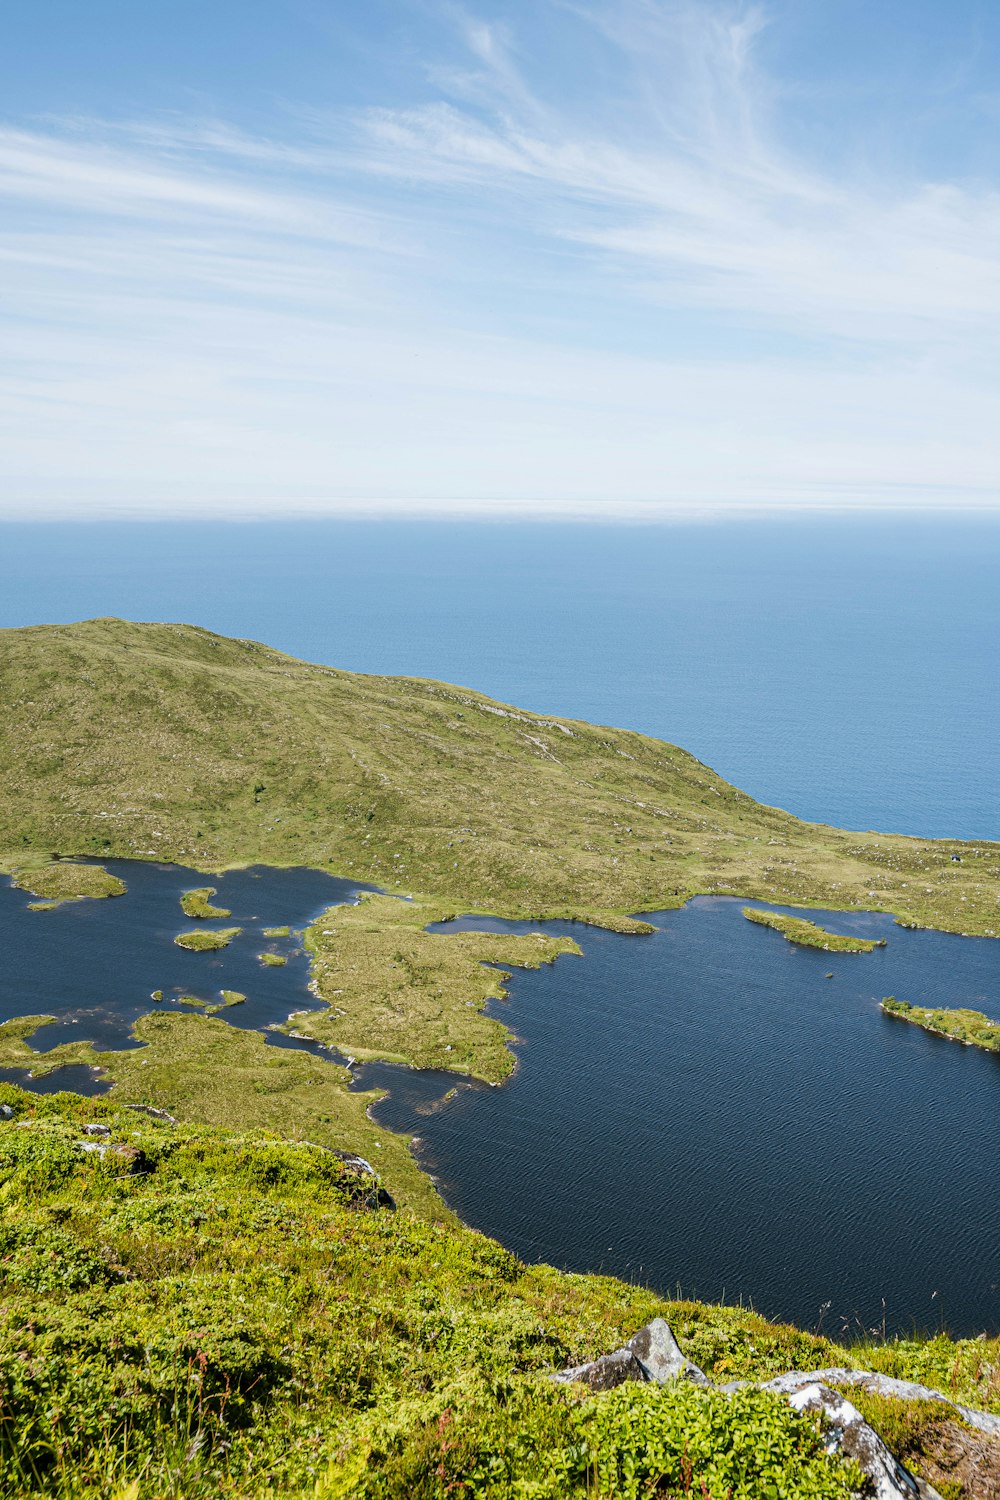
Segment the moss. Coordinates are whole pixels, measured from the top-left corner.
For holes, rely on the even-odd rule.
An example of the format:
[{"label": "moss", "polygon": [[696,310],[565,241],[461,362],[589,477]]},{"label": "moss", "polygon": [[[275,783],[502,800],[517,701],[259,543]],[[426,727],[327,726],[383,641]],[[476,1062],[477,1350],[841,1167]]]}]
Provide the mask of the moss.
[{"label": "moss", "polygon": [[210,899],[216,892],[216,887],[204,887],[186,891],[180,898],[180,904],[185,916],[196,919],[223,919],[232,915],[230,910],[212,905]]},{"label": "moss", "polygon": [[224,929],[212,930],[199,929],[180,934],[174,938],[175,944],[191,951],[216,951],[228,946],[242,930],[238,926]]},{"label": "moss", "polygon": [[819,925],[805,919],[745,906],[742,913],[744,917],[752,922],[772,928],[780,933],[791,943],[827,951],[851,953],[872,952],[875,948],[887,946],[885,940],[869,940],[858,937],[831,933]]},{"label": "moss", "polygon": [[1000,1052],[1000,1025],[990,1020],[984,1013],[965,1008],[930,1008],[917,1006],[888,996],[881,1003],[882,1010],[890,1015],[917,1025],[930,1032],[965,1044],[979,1047],[989,1051]]}]

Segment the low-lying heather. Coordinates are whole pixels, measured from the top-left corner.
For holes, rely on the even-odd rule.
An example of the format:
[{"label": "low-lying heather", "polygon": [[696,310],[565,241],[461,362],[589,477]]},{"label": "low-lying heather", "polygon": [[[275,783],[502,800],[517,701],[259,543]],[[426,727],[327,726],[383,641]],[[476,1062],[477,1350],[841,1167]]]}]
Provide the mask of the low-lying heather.
[{"label": "low-lying heather", "polygon": [[[853,1363],[856,1353],[739,1309],[673,1302],[609,1278],[565,1275],[543,1266],[527,1267],[492,1241],[455,1223],[433,1223],[385,1206],[370,1175],[315,1144],[160,1120],[112,1101],[33,1095],[0,1084],[0,1279],[0,1489],[4,1495],[151,1500],[155,1497],[356,1497],[360,1500],[493,1496],[506,1500],[635,1500],[650,1493],[783,1500],[846,1500],[854,1481],[850,1468],[824,1454],[816,1425],[767,1393],[631,1386],[599,1397],[551,1384],[544,1372],[610,1350],[653,1315],[667,1316],[688,1353],[718,1379],[761,1378],[787,1368]],[[1000,1406],[993,1376],[999,1342],[940,1340],[927,1345],[888,1345],[878,1352],[884,1367],[937,1381],[962,1400]]]}]

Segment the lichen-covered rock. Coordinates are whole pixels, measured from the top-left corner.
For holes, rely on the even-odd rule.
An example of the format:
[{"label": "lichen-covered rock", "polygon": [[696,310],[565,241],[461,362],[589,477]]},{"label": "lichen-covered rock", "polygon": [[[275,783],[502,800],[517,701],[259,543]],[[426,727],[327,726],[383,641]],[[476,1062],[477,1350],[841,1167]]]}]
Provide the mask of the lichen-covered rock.
[{"label": "lichen-covered rock", "polygon": [[625,1346],[637,1359],[647,1380],[661,1384],[677,1378],[683,1378],[703,1386],[710,1384],[703,1371],[684,1356],[667,1322],[661,1318],[656,1318],[639,1330]]},{"label": "lichen-covered rock", "polygon": [[836,1367],[809,1371],[790,1371],[765,1383],[764,1387],[786,1395],[814,1382],[830,1386],[855,1386],[878,1395],[906,1401],[930,1401],[951,1407],[966,1424],[991,1437],[1000,1437],[1000,1416],[961,1405],[948,1395],[920,1384],[869,1371]]},{"label": "lichen-covered rock", "polygon": [[595,1392],[608,1391],[628,1381],[645,1381],[647,1377],[638,1359],[627,1347],[623,1347],[583,1365],[556,1372],[553,1378],[560,1383],[579,1382]]},{"label": "lichen-covered rock", "polygon": [[703,1386],[711,1384],[703,1372],[683,1355],[669,1326],[663,1318],[656,1318],[639,1330],[624,1346],[589,1363],[555,1373],[554,1378],[561,1382],[579,1381],[594,1391],[608,1390],[627,1381],[644,1381],[660,1384],[682,1378]]},{"label": "lichen-covered rock", "polygon": [[846,1397],[824,1385],[813,1382],[789,1394],[789,1402],[799,1412],[821,1412],[827,1423],[825,1434],[827,1451],[839,1453],[854,1461],[867,1477],[874,1500],[942,1500],[937,1491],[911,1474],[893,1455],[875,1431]]}]

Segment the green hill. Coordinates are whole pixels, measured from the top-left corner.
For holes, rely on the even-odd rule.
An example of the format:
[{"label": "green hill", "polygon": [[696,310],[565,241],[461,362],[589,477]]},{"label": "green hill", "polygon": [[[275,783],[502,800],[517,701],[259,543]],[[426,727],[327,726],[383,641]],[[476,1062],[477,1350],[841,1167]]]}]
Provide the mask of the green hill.
[{"label": "green hill", "polygon": [[301,662],[253,642],[227,639],[194,627],[101,620],[0,632],[0,860],[8,870],[34,871],[49,852],[166,858],[210,869],[252,861],[312,864],[395,891],[416,891],[459,907],[513,915],[563,914],[612,923],[624,913],[674,906],[696,892],[714,892],[791,903],[887,910],[907,922],[969,933],[1000,932],[1000,847],[843,832],[763,806],[731,786],[683,750],[639,734],[529,713],[438,682],[354,674]]},{"label": "green hill", "polygon": [[[217,1500],[217,1496],[260,1500],[475,1500],[639,1500],[639,1496],[695,1495],[713,1500],[849,1500],[852,1470],[824,1453],[817,1425],[771,1393],[632,1384],[601,1395],[550,1381],[545,1373],[613,1349],[651,1317],[667,1316],[690,1357],[717,1381],[764,1379],[792,1367],[863,1366],[926,1381],[968,1405],[1000,1407],[997,1340],[902,1342],[847,1350],[739,1309],[670,1302],[616,1280],[526,1266],[500,1246],[459,1224],[431,1224],[382,1204],[364,1171],[317,1145],[160,1120],[112,1102],[29,1095],[0,1083],[0,1494],[76,1500]],[[850,1392],[915,1467],[952,1462],[969,1435],[950,1407],[881,1401]]]}]

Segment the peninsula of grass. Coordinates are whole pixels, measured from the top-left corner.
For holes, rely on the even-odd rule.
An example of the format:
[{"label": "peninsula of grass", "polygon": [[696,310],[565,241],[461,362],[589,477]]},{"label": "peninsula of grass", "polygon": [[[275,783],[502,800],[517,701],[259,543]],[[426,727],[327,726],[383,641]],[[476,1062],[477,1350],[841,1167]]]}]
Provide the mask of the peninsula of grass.
[{"label": "peninsula of grass", "polygon": [[[715,1381],[763,1380],[790,1368],[861,1367],[925,1383],[972,1407],[1000,1409],[1000,1339],[905,1339],[847,1348],[737,1308],[670,1300],[610,1277],[574,1275],[522,1262],[491,1240],[432,1211],[425,1217],[386,1206],[367,1173],[323,1149],[337,1134],[322,1125],[316,1058],[266,1048],[261,1039],[197,1017],[159,1016],[140,1023],[146,1069],[118,1054],[119,1080],[110,1097],[34,1096],[0,1083],[0,1146],[3,1315],[0,1319],[0,1463],[5,1497],[87,1500],[182,1496],[189,1500],[431,1500],[448,1495],[491,1500],[635,1500],[653,1494],[848,1500],[859,1488],[853,1468],[825,1452],[822,1431],[773,1393],[633,1384],[599,1395],[550,1382],[546,1373],[613,1349],[653,1316],[668,1319],[686,1353]],[[943,1484],[937,1469],[962,1433],[951,1407],[915,1402],[887,1405],[853,1391],[912,1466],[954,1500],[977,1500],[984,1490]],[[188,1076],[167,1054],[195,1032],[224,1052]],[[229,1099],[245,1121],[236,1129],[204,1117],[229,1113]],[[130,1102],[168,1109],[178,1123],[123,1107]],[[245,1122],[256,1109],[292,1128]]]},{"label": "peninsula of grass", "polygon": [[1000,1054],[1000,1025],[990,1020],[984,1013],[964,1008],[931,1008],[918,1006],[888,996],[880,1005],[886,1014],[912,1023],[927,1031],[946,1038]]},{"label": "peninsula of grass", "polygon": [[226,947],[242,930],[239,926],[215,930],[197,929],[177,935],[174,939],[175,944],[190,951],[216,951]]},{"label": "peninsula of grass", "polygon": [[775,929],[788,941],[797,945],[832,952],[857,953],[872,952],[875,948],[887,946],[885,940],[870,940],[854,936],[832,933],[823,927],[808,920],[750,907],[744,907],[741,913],[749,921]]},{"label": "peninsula of grass", "polygon": [[243,1131],[263,1128],[291,1140],[307,1140],[362,1155],[376,1166],[394,1200],[426,1219],[452,1220],[430,1179],[418,1167],[409,1149],[409,1137],[379,1128],[368,1118],[367,1109],[383,1095],[378,1091],[352,1092],[347,1087],[351,1077],[346,1069],[308,1052],[270,1045],[259,1032],[239,1029],[212,1015],[159,1010],[138,1019],[132,1031],[139,1046],[120,1051],[97,1051],[89,1042],[71,1042],[40,1053],[30,1043],[36,1031],[52,1022],[53,1017],[30,1016],[0,1024],[0,1068],[21,1069],[35,1078],[48,1077],[63,1067],[80,1064],[98,1069],[112,1084],[110,1097],[117,1103],[156,1107],[184,1121]]},{"label": "peninsula of grass", "polygon": [[455,915],[444,903],[421,898],[405,902],[387,896],[365,895],[358,904],[331,908],[305,932],[305,945],[312,958],[312,987],[328,1008],[295,1016],[295,1032],[334,1046],[355,1058],[397,1061],[423,1068],[446,1068],[498,1083],[510,1075],[514,1065],[506,1027],[481,1013],[488,1000],[504,998],[508,968],[538,968],[564,954],[580,954],[579,946],[569,938],[535,934],[517,935],[482,932],[428,933],[425,928]]},{"label": "peninsula of grass", "polygon": [[459,687],[423,680],[361,675],[304,663],[251,641],[227,639],[197,627],[105,620],[0,631],[0,778],[0,867],[12,870],[59,850],[65,854],[169,860],[210,871],[249,863],[302,864],[401,893],[421,893],[458,911],[482,910],[513,917],[569,917],[601,922],[679,905],[697,893],[724,894],[773,904],[887,911],[909,925],[996,936],[1000,845],[849,832],[806,822],[754,801],[681,749],[643,735],[520,710]]},{"label": "peninsula of grass", "polygon": [[181,894],[180,905],[185,915],[194,919],[223,919],[232,915],[230,910],[212,905],[210,899],[216,892],[216,887],[204,887],[191,890]]}]

